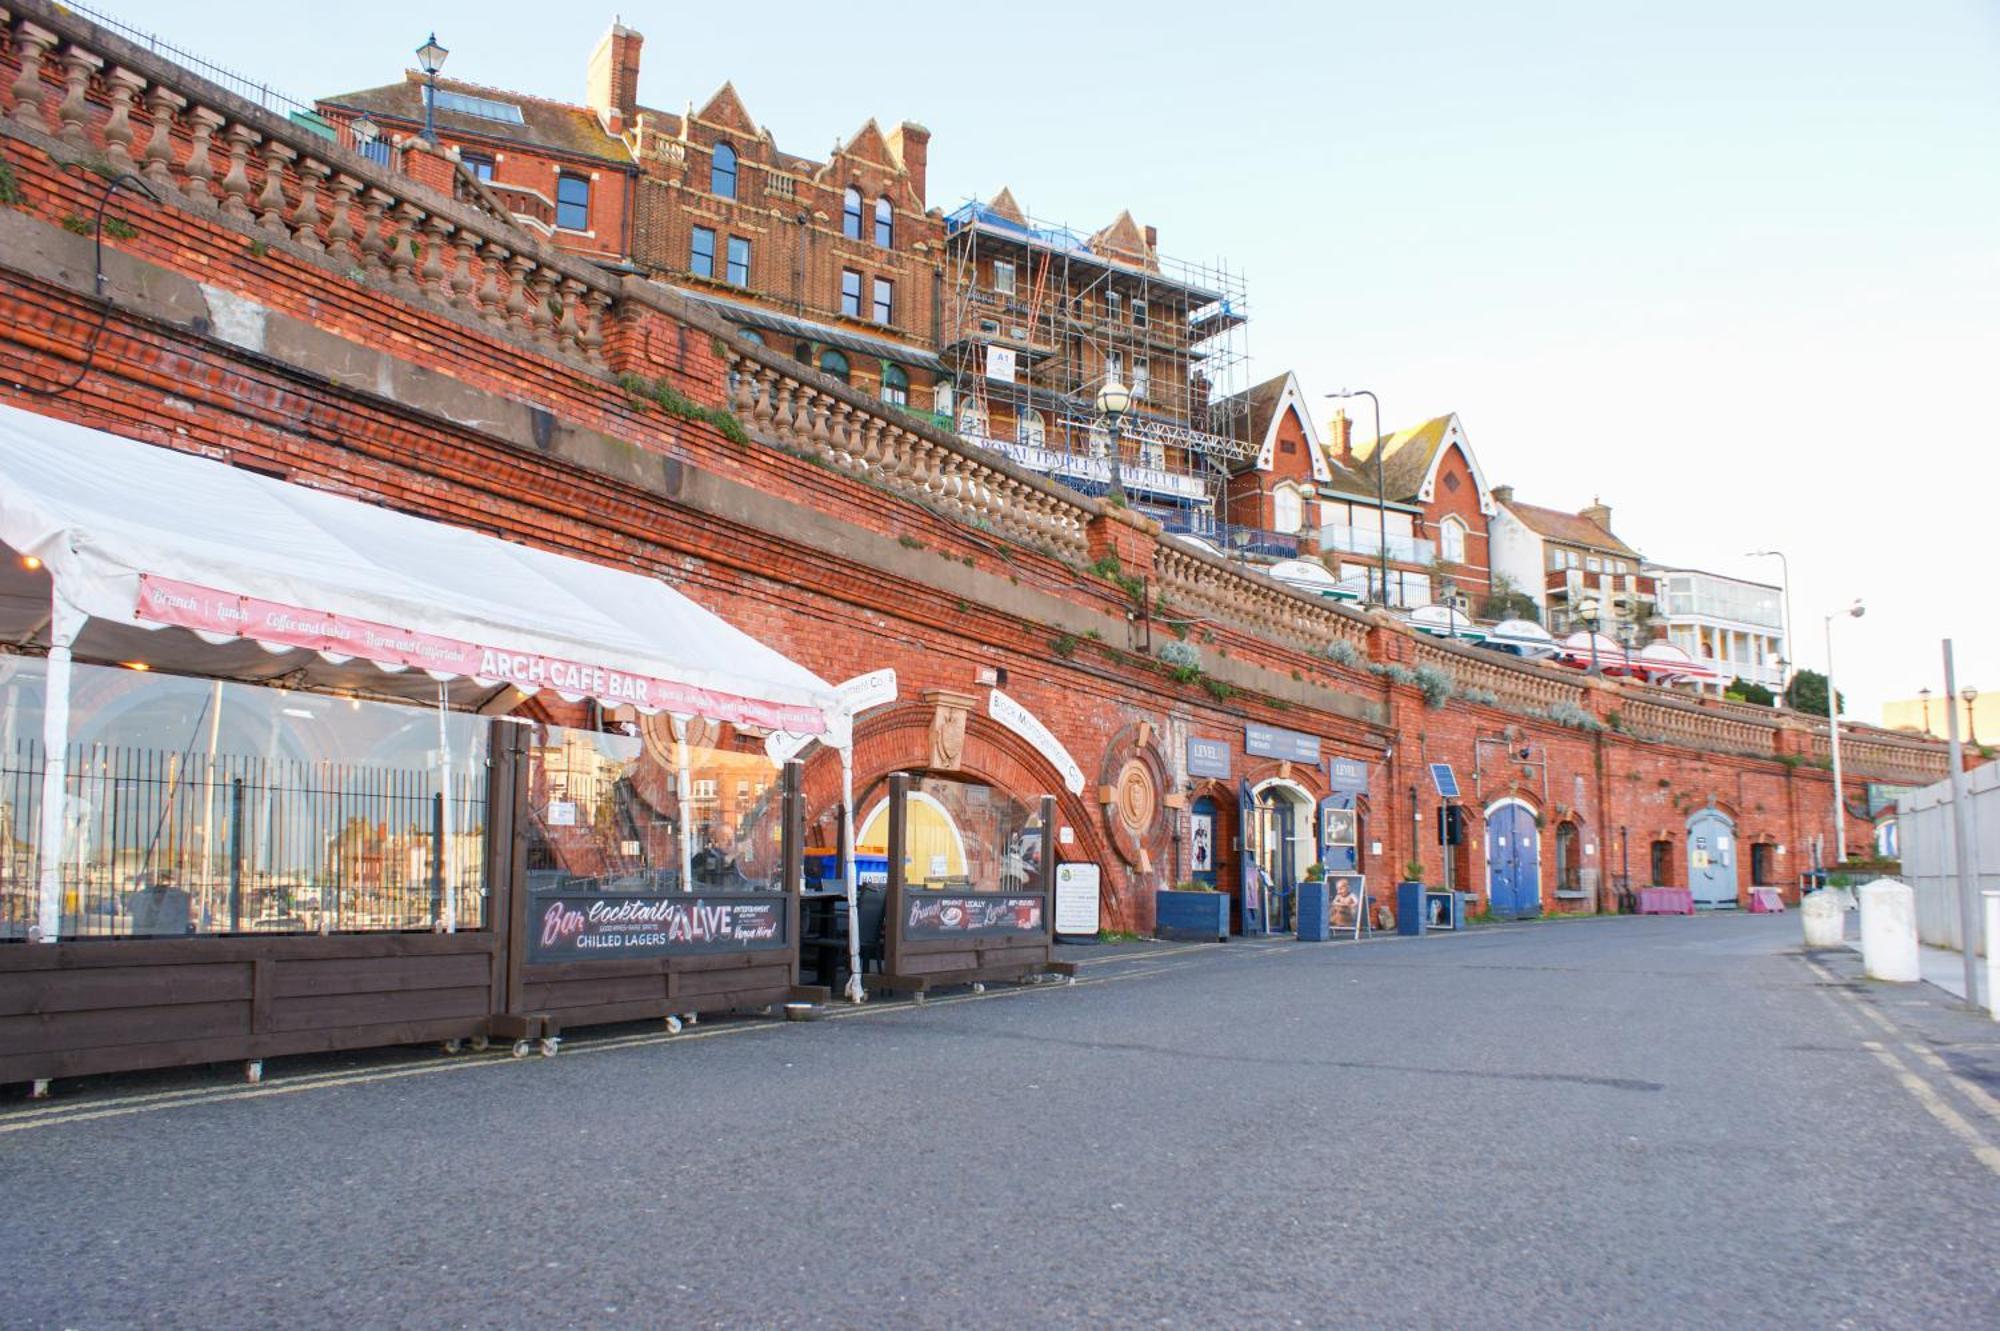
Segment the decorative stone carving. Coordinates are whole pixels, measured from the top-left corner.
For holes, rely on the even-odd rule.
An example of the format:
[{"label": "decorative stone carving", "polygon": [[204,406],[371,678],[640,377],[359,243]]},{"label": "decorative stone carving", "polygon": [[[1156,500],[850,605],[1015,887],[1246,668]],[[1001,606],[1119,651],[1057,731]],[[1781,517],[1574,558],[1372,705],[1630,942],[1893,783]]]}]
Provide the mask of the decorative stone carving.
[{"label": "decorative stone carving", "polygon": [[968,712],[977,702],[972,696],[951,691],[934,689],[924,691],[921,697],[934,708],[929,734],[929,768],[940,771],[957,771],[962,763]]}]

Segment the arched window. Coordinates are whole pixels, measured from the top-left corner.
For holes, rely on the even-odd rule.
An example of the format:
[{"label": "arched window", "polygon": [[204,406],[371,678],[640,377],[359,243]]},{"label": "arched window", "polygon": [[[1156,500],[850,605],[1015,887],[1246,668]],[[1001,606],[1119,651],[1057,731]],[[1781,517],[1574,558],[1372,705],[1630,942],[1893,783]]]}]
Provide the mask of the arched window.
[{"label": "arched window", "polygon": [[838,379],[844,383],[848,382],[850,377],[850,365],[845,355],[837,350],[827,349],[819,356],[819,369],[824,373]]},{"label": "arched window", "polygon": [[813,364],[813,352],[811,344],[804,341],[796,342],[793,352],[793,358],[801,364],[809,365]]},{"label": "arched window", "polygon": [[1282,533],[1294,533],[1300,530],[1303,522],[1303,507],[1298,490],[1289,484],[1281,484],[1273,491],[1273,525],[1275,530]]},{"label": "arched window", "polygon": [[728,143],[717,143],[713,151],[711,167],[710,192],[720,198],[737,199],[738,161],[736,150]]},{"label": "arched window", "polygon": [[862,236],[863,214],[862,196],[858,188],[851,186],[845,190],[843,198],[842,232],[845,237],[859,240]]},{"label": "arched window", "polygon": [[1556,830],[1556,841],[1555,852],[1559,891],[1580,891],[1582,884],[1582,870],[1580,844],[1577,825],[1572,822],[1566,821],[1559,824]]},{"label": "arched window", "polygon": [[909,375],[901,366],[891,363],[884,367],[881,384],[881,396],[882,400],[896,406],[902,407],[908,405]]},{"label": "arched window", "polygon": [[976,398],[969,398],[960,405],[958,413],[958,430],[961,435],[976,438],[983,438],[987,435],[988,425],[987,415],[983,402]]},{"label": "arched window", "polygon": [[765,345],[765,340],[762,334],[755,329],[747,328],[740,328],[737,335],[745,341],[758,345]]},{"label": "arched window", "polygon": [[874,244],[882,248],[893,248],[894,225],[892,204],[886,195],[877,198],[874,211]]},{"label": "arched window", "polygon": [[1022,413],[1017,420],[1016,435],[1017,442],[1025,446],[1043,449],[1046,445],[1046,430],[1045,419],[1039,410],[1029,409]]},{"label": "arched window", "polygon": [[1461,520],[1453,516],[1447,516],[1439,524],[1438,556],[1446,562],[1461,563],[1465,562],[1467,528]]}]

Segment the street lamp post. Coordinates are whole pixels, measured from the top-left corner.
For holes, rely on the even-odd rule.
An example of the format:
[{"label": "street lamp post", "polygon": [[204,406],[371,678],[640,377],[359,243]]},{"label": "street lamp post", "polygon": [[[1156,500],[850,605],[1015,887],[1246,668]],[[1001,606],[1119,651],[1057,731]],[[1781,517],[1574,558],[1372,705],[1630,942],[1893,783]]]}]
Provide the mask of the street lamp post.
[{"label": "street lamp post", "polygon": [[1379,601],[1384,606],[1389,605],[1386,526],[1385,440],[1382,433],[1380,405],[1376,394],[1369,390],[1342,389],[1327,395],[1331,398],[1342,399],[1365,397],[1370,401],[1375,436],[1374,455],[1377,486],[1378,517]]},{"label": "street lamp post", "polygon": [[1792,619],[1788,559],[1782,551],[1773,550],[1750,552],[1749,557],[1775,557],[1781,561],[1781,577],[1783,588],[1785,651],[1780,657],[1780,687],[1778,691],[1781,699],[1789,683],[1789,668],[1791,663],[1783,658],[1788,655],[1796,658],[1796,648],[1792,639]]},{"label": "street lamp post", "polygon": [[1978,696],[1978,689],[1967,685],[1959,695],[1966,705],[1967,713],[1968,742],[1976,751],[1979,746],[1976,728],[1976,718],[1974,710],[1974,704]]},{"label": "street lamp post", "polygon": [[1929,704],[1932,694],[1932,690],[1926,686],[1919,690],[1919,696],[1922,708],[1922,728],[1925,734],[1930,734],[1930,725]]},{"label": "street lamp post", "polygon": [[1589,674],[1596,675],[1600,673],[1598,649],[1598,630],[1601,623],[1601,612],[1599,603],[1596,599],[1586,598],[1578,603],[1576,610],[1576,618],[1585,625],[1590,644],[1590,659]]},{"label": "street lamp post", "polygon": [[1131,391],[1117,378],[1108,378],[1097,395],[1096,408],[1106,421],[1109,444],[1111,474],[1107,500],[1121,507],[1128,505],[1122,481],[1121,448],[1119,433],[1119,419],[1129,410],[1132,400]]},{"label": "street lamp post", "polygon": [[438,42],[434,31],[428,39],[416,52],[420,67],[426,76],[424,139],[432,144],[436,144],[434,109],[437,75],[443,66],[449,51]]},{"label": "street lamp post", "polygon": [[1826,687],[1834,789],[1834,821],[1836,836],[1836,864],[1844,864],[1847,857],[1845,834],[1845,810],[1841,756],[1837,693],[1834,683],[1834,668],[1831,631],[1832,622],[1842,613],[1858,619],[1865,613],[1865,607],[1859,598],[1846,611],[1828,614],[1825,618],[1825,630],[1827,653]]}]

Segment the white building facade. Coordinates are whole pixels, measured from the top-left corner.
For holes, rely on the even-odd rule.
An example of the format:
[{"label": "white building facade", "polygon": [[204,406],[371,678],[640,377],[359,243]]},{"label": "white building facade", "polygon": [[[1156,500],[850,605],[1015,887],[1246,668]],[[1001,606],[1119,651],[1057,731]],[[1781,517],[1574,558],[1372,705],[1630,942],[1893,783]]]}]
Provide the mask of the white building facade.
[{"label": "white building facade", "polygon": [[1719,693],[1736,677],[1781,693],[1787,652],[1782,594],[1780,587],[1698,570],[1647,566],[1658,587],[1655,624],[1664,626],[1667,639],[1717,674],[1716,683],[1708,687]]}]

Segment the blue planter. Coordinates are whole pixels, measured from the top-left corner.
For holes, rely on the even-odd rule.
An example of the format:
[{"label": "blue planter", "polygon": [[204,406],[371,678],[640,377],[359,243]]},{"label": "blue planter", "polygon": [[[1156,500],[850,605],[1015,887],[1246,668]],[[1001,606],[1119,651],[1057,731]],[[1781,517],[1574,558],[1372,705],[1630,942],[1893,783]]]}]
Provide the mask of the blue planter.
[{"label": "blue planter", "polygon": [[1327,882],[1323,881],[1302,881],[1297,888],[1297,936],[1300,941],[1328,941],[1330,934],[1330,901]]},{"label": "blue planter", "polygon": [[1226,893],[1157,890],[1155,894],[1156,937],[1225,942],[1228,936],[1230,898]]}]

